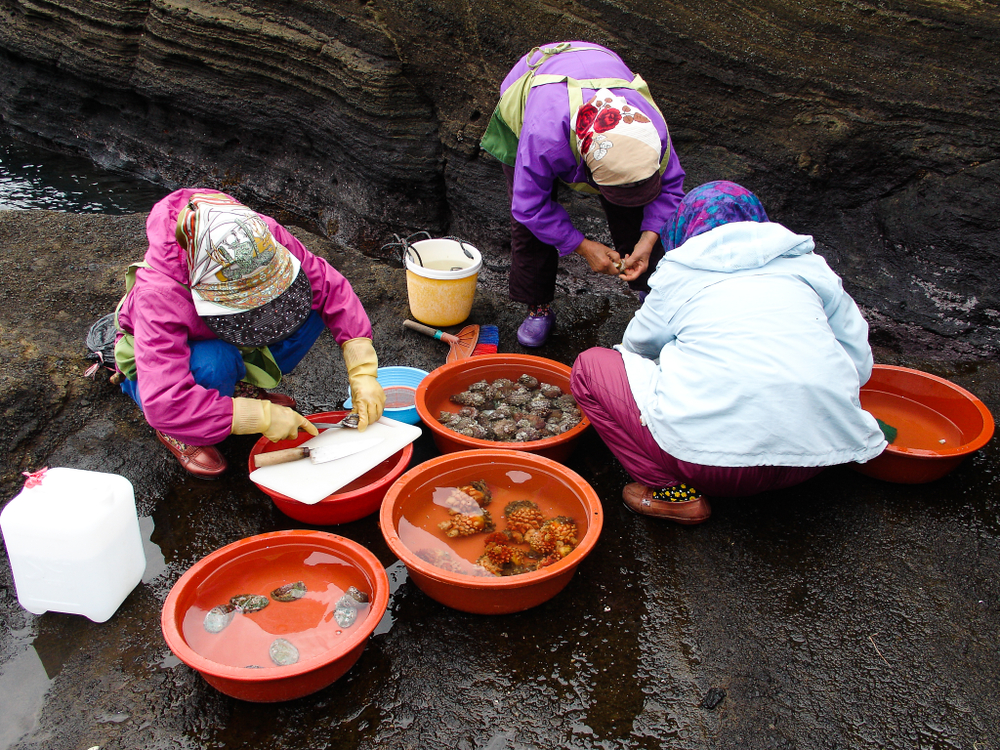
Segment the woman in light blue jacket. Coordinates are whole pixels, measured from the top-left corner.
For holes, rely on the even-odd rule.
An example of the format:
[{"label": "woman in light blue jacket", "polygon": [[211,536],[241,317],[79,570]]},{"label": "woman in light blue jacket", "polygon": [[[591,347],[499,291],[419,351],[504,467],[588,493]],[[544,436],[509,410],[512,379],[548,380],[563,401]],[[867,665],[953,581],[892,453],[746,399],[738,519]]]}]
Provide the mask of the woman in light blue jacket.
[{"label": "woman in light blue jacket", "polygon": [[836,275],[814,251],[814,240],[769,221],[756,196],[733,182],[712,182],[690,191],[660,234],[666,253],[650,279],[651,291],[614,350],[595,348],[582,353],[573,366],[572,390],[583,411],[635,481],[623,490],[624,503],[635,512],[688,524],[705,522],[711,513],[706,496],[745,496],[798,484],[834,464],[869,461],[887,446],[876,419],[860,407],[859,389],[870,377],[873,364],[866,321]]}]

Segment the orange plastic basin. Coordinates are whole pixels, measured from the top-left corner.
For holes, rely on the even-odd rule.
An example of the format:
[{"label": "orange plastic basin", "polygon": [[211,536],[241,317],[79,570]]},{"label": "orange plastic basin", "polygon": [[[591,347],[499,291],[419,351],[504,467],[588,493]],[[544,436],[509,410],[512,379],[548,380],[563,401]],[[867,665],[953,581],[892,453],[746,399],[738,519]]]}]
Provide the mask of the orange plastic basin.
[{"label": "orange plastic basin", "polygon": [[[522,611],[541,604],[562,591],[596,543],[603,525],[603,510],[596,492],[582,477],[554,460],[523,451],[495,450],[460,451],[433,458],[406,472],[390,489],[380,511],[380,527],[389,549],[404,563],[413,582],[428,596],[453,609],[479,614],[502,614]],[[480,478],[486,481],[495,497],[487,507],[499,531],[505,527],[502,515],[506,502],[530,498],[550,514],[570,516],[578,525],[578,544],[569,554],[547,567],[515,575],[482,577],[439,567],[416,553],[431,548],[451,554],[463,567],[482,553],[484,534],[451,540],[436,525],[448,512],[433,501],[437,489],[464,486]]]},{"label": "orange plastic basin", "polygon": [[994,419],[984,403],[970,392],[943,378],[917,370],[889,365],[875,365],[872,376],[860,392],[862,406],[875,417],[897,429],[897,437],[881,455],[864,464],[854,464],[857,470],[866,475],[891,482],[912,484],[929,482],[944,476],[957,467],[965,457],[986,445],[994,433]]},{"label": "orange plastic basin", "polygon": [[570,455],[578,439],[590,424],[585,415],[579,424],[565,433],[535,441],[517,442],[494,441],[465,436],[443,426],[438,419],[441,411],[456,411],[461,407],[450,401],[450,397],[467,389],[469,385],[482,380],[492,381],[502,377],[515,380],[525,373],[543,382],[558,386],[565,393],[570,393],[571,368],[561,363],[537,356],[517,354],[490,354],[471,357],[444,365],[431,372],[418,386],[416,397],[417,410],[423,422],[431,431],[438,449],[443,453],[481,448],[526,451],[561,461]]},{"label": "orange plastic basin", "polygon": [[[226,695],[251,702],[276,702],[302,697],[330,685],[349,670],[359,658],[388,605],[389,583],[386,571],[371,552],[351,540],[321,531],[289,530],[258,535],[232,543],[206,556],[185,572],[170,590],[161,614],[161,627],[168,646],[182,662],[199,672],[208,683]],[[267,595],[277,587],[303,580],[308,591],[301,599],[289,602],[272,601],[258,612],[238,613],[220,632],[209,632],[204,625],[206,612],[240,594]],[[368,603],[359,611],[353,624],[341,628],[333,613],[336,602],[352,584],[370,597]],[[296,646],[301,658],[294,664],[278,667],[270,660],[269,647],[279,636]]]}]

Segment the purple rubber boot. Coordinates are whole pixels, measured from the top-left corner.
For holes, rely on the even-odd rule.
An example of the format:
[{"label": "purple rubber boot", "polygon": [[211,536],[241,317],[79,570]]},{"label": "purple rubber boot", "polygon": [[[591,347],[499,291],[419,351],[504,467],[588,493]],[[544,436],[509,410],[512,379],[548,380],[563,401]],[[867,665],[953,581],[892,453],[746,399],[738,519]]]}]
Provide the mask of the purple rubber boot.
[{"label": "purple rubber boot", "polygon": [[518,329],[517,338],[520,344],[526,347],[538,348],[544,345],[548,339],[554,326],[556,314],[548,305],[540,305],[531,309],[528,316]]}]

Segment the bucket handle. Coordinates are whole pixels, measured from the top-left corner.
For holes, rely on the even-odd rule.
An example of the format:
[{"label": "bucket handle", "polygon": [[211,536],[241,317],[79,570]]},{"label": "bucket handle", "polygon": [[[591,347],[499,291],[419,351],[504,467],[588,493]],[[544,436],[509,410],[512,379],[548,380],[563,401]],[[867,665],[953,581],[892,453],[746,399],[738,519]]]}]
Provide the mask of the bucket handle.
[{"label": "bucket handle", "polygon": [[[406,255],[410,253],[416,256],[417,262],[421,267],[425,267],[419,253],[412,245],[414,239],[421,236],[428,240],[433,239],[428,231],[418,231],[404,239],[395,234],[393,235],[395,242],[386,243],[381,249],[385,250],[389,248],[397,247],[401,248],[401,253],[404,264]],[[448,236],[440,239],[450,240],[458,243],[465,256],[472,261],[475,257],[466,247],[466,245],[473,246],[460,238],[453,236]]]},{"label": "bucket handle", "polygon": [[428,231],[418,231],[405,238],[400,238],[398,234],[393,235],[395,242],[386,243],[381,249],[385,250],[389,248],[397,247],[401,249],[402,259],[405,267],[405,257],[409,252],[415,255],[418,263],[422,268],[424,265],[422,259],[418,251],[412,247],[412,243],[416,237],[423,235],[425,239],[433,239]]},{"label": "bucket handle", "polygon": [[464,246],[468,243],[470,247],[474,247],[471,244],[457,237],[453,236],[449,236],[441,239],[451,240],[457,242],[465,255],[470,259],[474,259],[474,255]]}]

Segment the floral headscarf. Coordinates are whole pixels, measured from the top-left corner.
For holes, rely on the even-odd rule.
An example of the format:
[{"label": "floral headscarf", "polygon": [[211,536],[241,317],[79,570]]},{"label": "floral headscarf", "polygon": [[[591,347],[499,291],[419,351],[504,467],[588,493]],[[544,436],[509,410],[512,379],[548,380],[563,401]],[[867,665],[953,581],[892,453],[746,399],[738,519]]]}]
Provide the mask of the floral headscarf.
[{"label": "floral headscarf", "polygon": [[660,194],[659,175],[661,142],[657,130],[649,117],[621,96],[601,88],[590,101],[582,104],[572,118],[571,125],[578,140],[580,153],[601,193],[612,203],[625,206],[641,206],[650,203]]},{"label": "floral headscarf", "polygon": [[736,183],[725,181],[713,181],[699,186],[686,194],[672,217],[664,225],[660,232],[664,248],[668,252],[681,245],[689,239],[721,225],[733,222],[751,221],[765,223],[770,221],[759,199],[750,191]]}]

